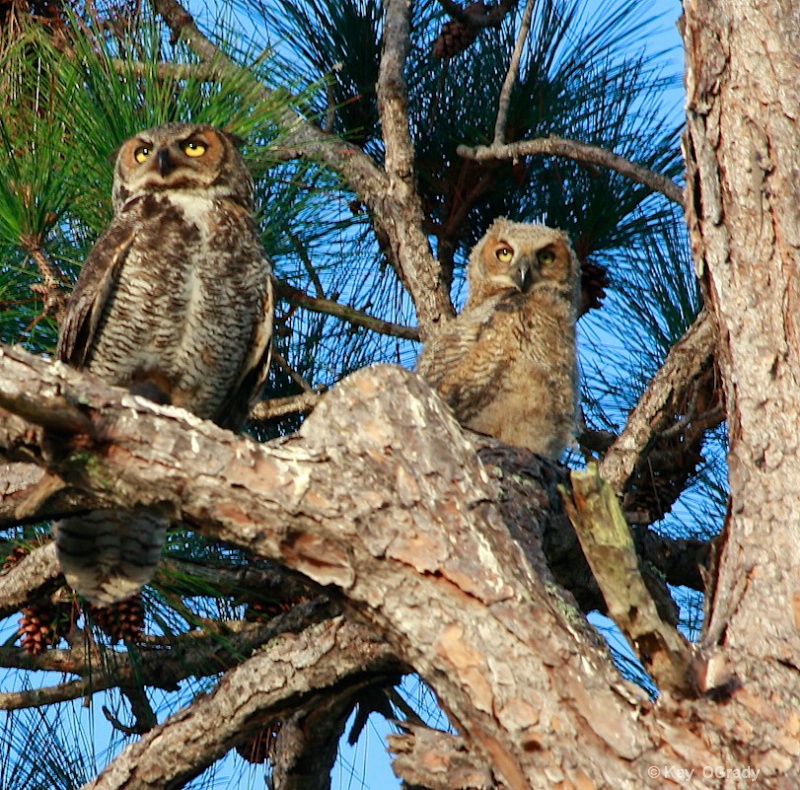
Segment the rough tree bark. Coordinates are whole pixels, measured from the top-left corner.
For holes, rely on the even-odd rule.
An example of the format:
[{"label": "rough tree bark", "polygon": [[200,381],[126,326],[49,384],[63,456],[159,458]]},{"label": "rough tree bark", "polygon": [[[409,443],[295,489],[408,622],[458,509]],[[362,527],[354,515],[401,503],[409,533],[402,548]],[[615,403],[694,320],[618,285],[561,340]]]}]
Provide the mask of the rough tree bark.
[{"label": "rough tree bark", "polygon": [[[346,618],[318,628],[328,659],[310,660],[308,633],[296,644],[298,657],[289,676],[268,682],[262,653],[246,661],[213,695],[161,724],[141,743],[125,751],[94,784],[95,788],[148,787],[156,775],[163,786],[178,786],[233,742],[236,734],[200,729],[189,738],[186,724],[209,707],[246,723],[293,712],[319,690],[363,668],[381,673],[411,666],[430,683],[460,732],[472,776],[489,770],[497,787],[597,786],[636,787],[661,784],[651,767],[748,766],[753,754],[741,737],[741,727],[759,727],[762,711],[746,688],[724,706],[712,698],[677,700],[667,695],[656,705],[619,677],[578,609],[554,584],[535,540],[523,549],[503,517],[498,467],[482,465],[437,397],[414,374],[392,367],[365,369],[333,388],[297,435],[265,446],[237,437],[174,409],[159,407],[17,351],[0,356],[0,403],[20,416],[3,415],[0,444],[12,458],[44,464],[68,484],[124,506],[157,503],[204,534],[240,545],[298,571],[339,594]],[[171,767],[150,759],[147,743],[160,753],[200,737],[202,759],[176,761]],[[335,651],[336,642],[373,644],[359,665],[348,650]],[[270,642],[278,666],[297,639]],[[347,620],[368,629],[351,633]],[[399,750],[414,753],[413,741]]]}]

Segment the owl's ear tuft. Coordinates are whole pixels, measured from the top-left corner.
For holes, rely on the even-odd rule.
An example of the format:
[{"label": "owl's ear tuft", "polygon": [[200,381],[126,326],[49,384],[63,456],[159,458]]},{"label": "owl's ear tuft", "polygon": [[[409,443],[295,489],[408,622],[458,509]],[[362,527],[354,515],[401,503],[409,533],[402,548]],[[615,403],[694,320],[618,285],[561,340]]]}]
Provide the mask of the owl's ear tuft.
[{"label": "owl's ear tuft", "polygon": [[230,141],[237,149],[241,149],[243,147],[247,144],[247,140],[240,136],[236,134],[229,132],[225,131],[224,133]]}]

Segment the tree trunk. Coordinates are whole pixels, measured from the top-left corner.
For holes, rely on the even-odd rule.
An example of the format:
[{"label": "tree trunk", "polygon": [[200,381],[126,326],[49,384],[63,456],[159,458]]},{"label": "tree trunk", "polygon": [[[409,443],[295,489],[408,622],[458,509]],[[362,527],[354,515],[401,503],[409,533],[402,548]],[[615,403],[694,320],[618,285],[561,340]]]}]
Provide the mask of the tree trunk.
[{"label": "tree trunk", "polygon": [[[748,734],[754,761],[767,771],[797,771],[797,747],[788,743],[784,724],[795,718],[800,690],[798,629],[800,625],[800,525],[797,424],[800,407],[800,342],[796,318],[800,315],[800,227],[798,223],[800,150],[796,86],[800,80],[800,9],[795,2],[758,2],[690,0],[685,5],[685,35],[687,59],[687,212],[695,261],[719,329],[718,359],[725,385],[730,441],[729,461],[730,505],[703,642],[706,653],[723,657],[732,682],[744,688],[735,696],[762,715],[761,725]],[[732,736],[739,728],[728,720],[724,729]]]}]

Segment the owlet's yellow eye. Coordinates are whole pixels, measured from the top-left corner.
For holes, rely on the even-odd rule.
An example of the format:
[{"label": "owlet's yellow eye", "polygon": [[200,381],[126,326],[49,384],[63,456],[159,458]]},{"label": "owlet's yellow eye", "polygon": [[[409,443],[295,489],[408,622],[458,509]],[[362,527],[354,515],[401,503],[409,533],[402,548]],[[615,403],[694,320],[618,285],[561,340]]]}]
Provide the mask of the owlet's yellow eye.
[{"label": "owlet's yellow eye", "polygon": [[508,246],[502,246],[497,249],[495,254],[498,261],[502,263],[509,263],[513,259],[514,253],[513,249]]},{"label": "owlet's yellow eye", "polygon": [[140,164],[144,163],[149,156],[151,152],[150,148],[146,146],[141,146],[135,150],[134,155],[135,161]]},{"label": "owlet's yellow eye", "polygon": [[184,152],[187,156],[195,158],[203,156],[207,150],[205,145],[196,141],[188,141],[182,145]]},{"label": "owlet's yellow eye", "polygon": [[550,248],[545,248],[537,253],[538,262],[542,265],[548,265],[552,263],[555,259],[555,252]]}]

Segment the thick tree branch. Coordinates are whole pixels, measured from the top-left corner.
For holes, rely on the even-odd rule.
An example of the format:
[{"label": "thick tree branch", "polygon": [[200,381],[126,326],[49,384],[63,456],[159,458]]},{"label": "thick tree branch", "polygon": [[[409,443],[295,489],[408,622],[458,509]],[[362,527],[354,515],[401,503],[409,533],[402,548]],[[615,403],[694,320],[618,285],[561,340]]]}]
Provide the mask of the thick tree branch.
[{"label": "thick tree branch", "polygon": [[409,787],[428,788],[432,790],[471,790],[475,788],[486,789],[495,787],[490,767],[474,757],[461,737],[422,726],[404,725],[405,734],[387,736],[389,751],[396,755],[393,764],[393,769]]},{"label": "thick tree branch", "polygon": [[63,483],[53,476],[46,473],[38,466],[28,463],[0,463],[0,529],[27,523],[45,520],[66,513],[90,509],[98,499],[87,494],[63,487]]},{"label": "thick tree branch", "polygon": [[626,427],[605,455],[600,465],[600,475],[611,484],[617,496],[621,496],[647,451],[664,428],[674,423],[679,405],[685,398],[692,385],[713,369],[717,334],[713,317],[703,310],[683,338],[672,347],[664,363],[629,416]]},{"label": "thick tree branch", "polygon": [[[29,393],[81,403],[98,439],[96,449],[87,434],[71,437],[12,421],[0,424],[0,446],[17,448],[24,443],[26,454],[51,467],[69,483],[108,497],[121,507],[156,503],[209,537],[220,538],[296,569],[320,583],[338,586],[352,610],[383,635],[399,659],[419,672],[438,693],[469,745],[496,766],[496,780],[516,789],[534,787],[556,766],[575,779],[577,769],[591,776],[602,762],[605,778],[617,786],[641,781],[653,759],[675,761],[653,715],[637,716],[636,711],[649,706],[644,695],[632,699],[616,679],[584,620],[526,560],[497,510],[498,492],[438,397],[415,375],[393,367],[375,367],[354,374],[328,393],[297,435],[262,447],[172,408],[159,406],[103,385],[92,378],[13,350],[0,354],[0,392],[9,380],[20,382]],[[718,764],[719,741],[698,739],[693,757],[697,764]],[[565,754],[564,728],[582,734],[582,750]],[[626,758],[608,762],[608,749]],[[551,727],[557,701],[558,729]],[[493,644],[491,662],[484,649]]]},{"label": "thick tree branch", "polygon": [[503,159],[515,159],[526,156],[539,155],[553,155],[566,157],[578,162],[606,167],[665,196],[679,206],[684,207],[683,189],[669,178],[602,148],[572,140],[554,137],[549,137],[501,145],[470,147],[462,145],[456,150],[460,156],[478,161],[489,161]]},{"label": "thick tree branch", "polygon": [[20,609],[28,600],[43,594],[55,585],[56,581],[62,574],[56,558],[55,544],[51,543],[34,550],[4,573],[0,574],[0,617],[7,617]]},{"label": "thick tree branch", "polygon": [[[403,73],[410,45],[410,5],[404,0],[386,0],[382,52],[377,88],[377,96],[385,147],[385,167],[388,178],[388,199],[402,209],[394,215],[396,238],[403,239],[405,245],[417,248],[409,251],[408,259],[424,263],[413,271],[406,268],[403,272],[408,290],[415,297],[420,319],[420,336],[424,341],[439,320],[454,315],[449,294],[443,286],[438,268],[431,255],[428,242],[422,231],[424,216],[420,197],[416,190],[415,152],[409,125],[407,89]],[[422,309],[417,299],[423,299],[427,305]],[[416,283],[408,282],[409,277],[416,277]]]}]

